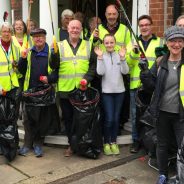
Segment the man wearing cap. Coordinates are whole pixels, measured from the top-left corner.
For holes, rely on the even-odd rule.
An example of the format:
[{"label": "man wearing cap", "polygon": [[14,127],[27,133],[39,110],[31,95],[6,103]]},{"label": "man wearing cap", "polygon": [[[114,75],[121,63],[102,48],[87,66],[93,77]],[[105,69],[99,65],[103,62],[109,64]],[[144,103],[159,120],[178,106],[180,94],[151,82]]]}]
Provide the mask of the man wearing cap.
[{"label": "man wearing cap", "polygon": [[[30,34],[32,37],[34,45],[31,49],[23,53],[19,61],[18,66],[19,71],[25,76],[24,84],[23,89],[24,92],[30,91],[30,89],[37,89],[38,87],[42,87],[48,84],[50,85],[57,82],[58,77],[58,73],[57,69],[55,65],[55,55],[53,49],[51,50],[46,42],[46,30],[39,28],[33,30]],[[58,116],[55,103],[52,103],[48,105],[44,104],[40,105],[41,104],[31,105],[25,102],[25,115],[24,126],[25,132],[24,143],[23,147],[19,150],[19,154],[25,156],[33,146],[34,152],[36,157],[41,157],[43,154],[42,146],[44,139],[44,137],[48,132],[52,123],[58,123]]]},{"label": "man wearing cap", "polygon": [[[94,58],[94,51],[92,51],[90,42],[85,40],[80,39],[80,35],[82,30],[82,25],[80,21],[76,20],[71,20],[68,26],[68,28],[69,38],[63,41],[58,43],[59,51],[60,55],[58,59],[60,61],[59,74],[59,78],[57,86],[58,92],[60,99],[60,104],[64,119],[65,127],[68,138],[69,144],[71,143],[71,131],[73,115],[73,108],[69,100],[68,95],[71,92],[77,88],[79,88],[80,80],[84,79],[89,83],[91,82],[95,75],[96,65],[96,58]],[[69,156],[73,153],[70,147],[65,151],[65,156]]]},{"label": "man wearing cap", "polygon": [[151,91],[153,91],[153,94],[149,110],[151,116],[153,120],[155,120],[157,139],[157,160],[159,171],[159,176],[157,184],[166,184],[168,176],[168,152],[170,145],[176,137],[177,147],[180,148],[182,139],[184,134],[184,56],[182,53],[184,46],[184,31],[182,27],[172,26],[166,30],[164,35],[168,49],[169,50],[159,61],[154,64],[150,70],[141,71],[140,79],[143,84],[144,89]]}]

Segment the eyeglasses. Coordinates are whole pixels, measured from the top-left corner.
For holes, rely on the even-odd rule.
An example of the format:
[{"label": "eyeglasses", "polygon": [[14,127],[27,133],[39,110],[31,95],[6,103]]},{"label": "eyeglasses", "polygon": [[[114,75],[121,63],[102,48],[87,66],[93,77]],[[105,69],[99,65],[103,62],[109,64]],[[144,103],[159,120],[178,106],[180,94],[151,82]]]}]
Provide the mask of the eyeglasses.
[{"label": "eyeglasses", "polygon": [[140,28],[147,27],[148,27],[152,24],[140,24],[139,26]]}]

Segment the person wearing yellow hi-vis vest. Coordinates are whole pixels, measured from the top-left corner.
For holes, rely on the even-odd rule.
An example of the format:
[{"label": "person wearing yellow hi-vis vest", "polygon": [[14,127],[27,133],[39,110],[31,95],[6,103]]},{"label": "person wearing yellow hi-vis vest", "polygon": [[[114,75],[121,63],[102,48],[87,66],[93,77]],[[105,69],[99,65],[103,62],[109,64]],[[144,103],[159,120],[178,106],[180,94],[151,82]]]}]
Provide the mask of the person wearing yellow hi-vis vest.
[{"label": "person wearing yellow hi-vis vest", "polygon": [[11,40],[11,36],[13,29],[12,31],[12,26],[7,22],[6,22],[2,24],[1,29],[0,51],[0,85],[3,90],[7,92],[9,92],[14,89],[19,87],[17,75],[15,71],[14,64],[18,62],[20,54],[19,49],[20,48],[17,48]]},{"label": "person wearing yellow hi-vis vest", "polygon": [[32,39],[30,35],[27,34],[27,29],[26,25],[23,21],[22,19],[17,19],[16,21],[15,19],[14,28],[14,36],[12,36],[13,41],[16,46],[20,48],[21,51],[25,49],[31,48],[33,45]]},{"label": "person wearing yellow hi-vis vest", "polygon": [[[76,20],[71,20],[68,27],[69,38],[61,42],[58,42],[59,51],[60,55],[59,79],[57,85],[58,94],[60,98],[60,104],[64,119],[65,126],[66,132],[68,138],[69,144],[70,145],[71,141],[71,131],[73,115],[73,107],[69,100],[68,95],[69,93],[78,88],[81,80],[84,79],[86,80],[88,84],[91,82],[95,75],[96,67],[96,59],[93,57],[94,51],[91,50],[91,45],[89,41],[84,40],[80,39],[80,35],[82,30],[82,26],[80,21]],[[70,146],[65,152],[65,156],[69,156],[73,153]]]},{"label": "person wearing yellow hi-vis vest", "polygon": [[[33,45],[31,36],[27,34],[27,29],[26,25],[22,19],[16,19],[13,26],[14,30],[14,35],[12,36],[12,40],[15,45],[20,49],[20,53],[21,53],[26,49],[31,48]],[[18,72],[17,73],[19,79],[20,89],[21,90],[22,90],[23,80],[25,80],[21,77],[23,76]]]},{"label": "person wearing yellow hi-vis vest", "polygon": [[[55,100],[55,96],[54,89],[52,84],[56,83],[58,79],[58,71],[57,67],[54,67],[55,59],[57,57],[53,50],[50,48],[46,42],[46,30],[38,28],[31,31],[30,35],[32,36],[34,45],[31,49],[27,49],[20,59],[18,63],[18,68],[21,73],[24,77],[23,94],[23,99],[25,103],[24,122],[23,121],[25,133],[24,140],[24,145],[19,149],[19,154],[25,156],[33,147],[36,158],[43,156],[43,152],[42,147],[45,135],[56,133],[58,130],[59,120],[59,116],[56,105]],[[35,96],[35,99],[29,99],[29,95],[25,96],[24,93],[29,94],[31,93],[36,94],[35,91],[38,91],[39,95]],[[49,95],[46,99],[44,95],[44,89],[45,93]]]},{"label": "person wearing yellow hi-vis vest", "polygon": [[0,28],[0,36],[1,34],[0,43],[0,100],[1,105],[0,109],[1,113],[1,135],[5,134],[6,136],[8,128],[10,130],[11,128],[10,135],[14,137],[10,140],[8,140],[5,136],[3,139],[0,144],[0,153],[5,155],[4,156],[10,161],[11,161],[15,158],[18,146],[18,142],[19,142],[17,126],[18,112],[17,104],[19,96],[18,92],[19,86],[18,79],[15,66],[19,59],[19,50],[14,44],[11,39],[12,34],[13,30],[12,26],[7,22],[2,23],[2,24]]},{"label": "person wearing yellow hi-vis vest", "polygon": [[[115,5],[110,4],[112,5],[107,6],[105,14],[106,18],[106,22],[99,25],[97,30],[96,28],[93,34],[94,36],[93,43],[95,46],[102,43],[103,39],[106,34],[111,34],[115,36],[116,40],[116,45],[115,50],[119,50],[121,47],[122,46],[127,46],[131,39],[131,35],[129,30],[128,27],[123,24],[118,22],[118,18],[119,14],[115,6]],[[103,45],[100,46],[104,49],[105,49]]]},{"label": "person wearing yellow hi-vis vest", "polygon": [[176,26],[172,26],[167,29],[164,34],[168,51],[161,59],[157,60],[158,62],[153,65],[151,69],[141,71],[140,76],[144,89],[154,93],[153,94],[149,108],[145,113],[150,116],[156,128],[157,142],[157,162],[159,170],[159,175],[157,183],[166,182],[168,178],[168,164],[169,148],[171,147],[171,143],[176,141],[178,147],[180,150],[181,143],[184,133],[184,55],[183,51],[184,47],[184,33],[183,28]]},{"label": "person wearing yellow hi-vis vest", "polygon": [[[132,126],[132,137],[133,143],[131,147],[130,148],[130,152],[133,153],[137,153],[140,147],[139,138],[136,119],[137,121],[138,117],[138,115],[136,112],[136,108],[135,95],[137,90],[141,85],[140,79],[139,77],[140,73],[140,69],[138,65],[139,65],[141,54],[138,49],[137,43],[133,43],[134,41],[132,40],[127,47],[127,60],[130,70],[130,118]],[[141,15],[138,20],[138,24],[140,32],[140,36],[138,38],[139,44],[142,49],[143,50],[148,61],[149,69],[154,63],[156,58],[155,49],[155,48],[163,45],[163,40],[152,33],[152,26],[153,22],[151,17],[147,15]]]}]

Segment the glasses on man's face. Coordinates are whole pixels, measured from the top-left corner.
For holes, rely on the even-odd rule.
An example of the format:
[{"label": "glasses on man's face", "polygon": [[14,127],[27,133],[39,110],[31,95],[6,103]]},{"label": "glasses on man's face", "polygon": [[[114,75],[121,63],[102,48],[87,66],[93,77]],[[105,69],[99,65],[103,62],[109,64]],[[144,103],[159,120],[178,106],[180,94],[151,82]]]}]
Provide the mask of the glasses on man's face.
[{"label": "glasses on man's face", "polygon": [[151,24],[140,24],[139,26],[140,28],[147,27],[151,26]]}]

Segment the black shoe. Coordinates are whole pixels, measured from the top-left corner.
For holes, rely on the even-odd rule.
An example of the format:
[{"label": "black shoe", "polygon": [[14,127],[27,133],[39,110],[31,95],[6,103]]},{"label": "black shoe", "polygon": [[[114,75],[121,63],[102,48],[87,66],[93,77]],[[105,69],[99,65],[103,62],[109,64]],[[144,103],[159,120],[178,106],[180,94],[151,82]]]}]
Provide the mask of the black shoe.
[{"label": "black shoe", "polygon": [[138,152],[140,148],[140,143],[137,141],[136,141],[131,145],[130,149],[130,153],[138,153]]}]

